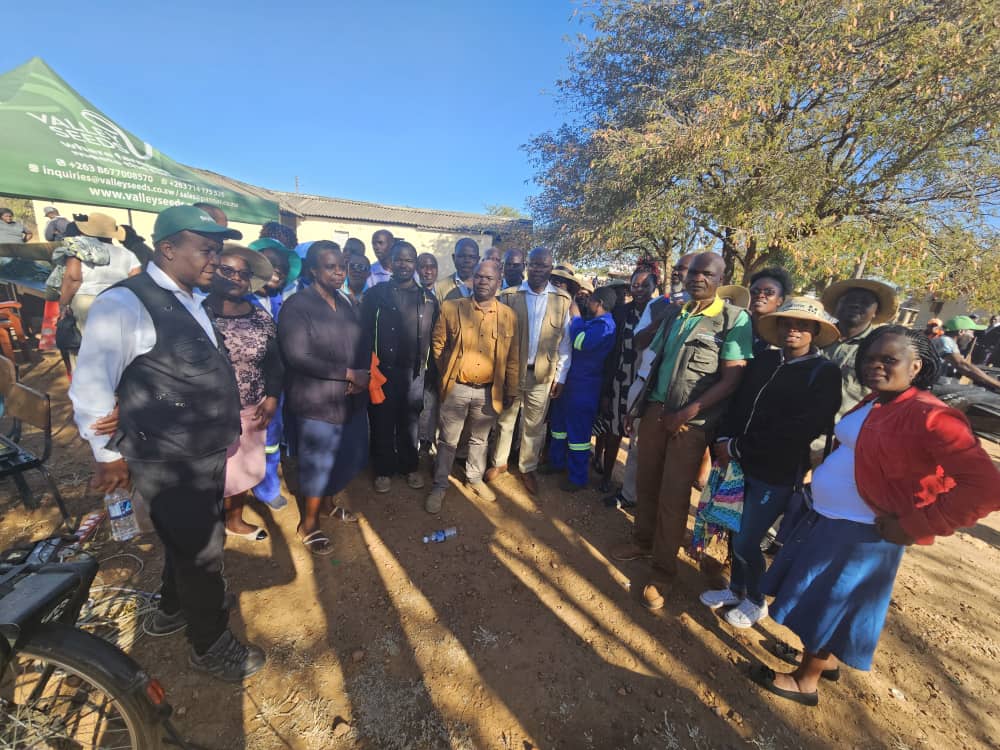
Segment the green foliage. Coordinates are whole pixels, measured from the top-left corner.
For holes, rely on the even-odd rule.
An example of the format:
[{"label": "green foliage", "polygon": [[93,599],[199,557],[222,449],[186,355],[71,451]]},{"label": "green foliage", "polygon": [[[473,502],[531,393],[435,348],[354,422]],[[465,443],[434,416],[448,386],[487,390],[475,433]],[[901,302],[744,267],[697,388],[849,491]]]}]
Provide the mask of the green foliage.
[{"label": "green foliage", "polygon": [[1000,298],[997,215],[1000,192],[1000,96],[995,79],[1000,68],[1000,28],[995,0],[687,0],[605,0],[592,15],[593,36],[581,38],[570,62],[570,76],[557,84],[572,121],[528,143],[541,191],[531,205],[537,221],[563,248],[582,258],[636,245],[665,254],[698,246],[720,248],[737,282],[762,266],[782,259],[802,282],[819,287],[860,270],[889,277],[912,291],[933,290],[944,296],[968,295],[979,304]]},{"label": "green foliage", "polygon": [[506,218],[523,219],[530,219],[530,216],[511,206],[495,204],[486,204],[485,208],[488,215]]}]

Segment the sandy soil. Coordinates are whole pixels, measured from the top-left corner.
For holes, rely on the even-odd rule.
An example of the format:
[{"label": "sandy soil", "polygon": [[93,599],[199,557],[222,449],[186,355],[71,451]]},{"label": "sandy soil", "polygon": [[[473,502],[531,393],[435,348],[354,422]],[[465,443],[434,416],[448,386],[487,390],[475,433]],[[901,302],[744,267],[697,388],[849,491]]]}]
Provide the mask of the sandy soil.
[{"label": "sandy soil", "polygon": [[[362,523],[324,522],[336,548],[332,558],[313,557],[295,539],[296,510],[272,514],[260,507],[248,509],[246,519],[265,524],[271,538],[262,543],[229,540],[225,573],[240,602],[231,622],[237,632],[268,650],[269,664],[242,689],[215,682],[188,671],[184,638],[139,638],[131,649],[134,657],[165,684],[182,733],[204,748],[364,748],[392,750],[427,748],[597,748],[1000,748],[1000,620],[996,585],[1000,568],[1000,519],[996,516],[927,548],[913,548],[904,557],[887,626],[871,674],[846,671],[840,683],[823,685],[818,709],[795,706],[760,691],[746,678],[747,666],[760,660],[781,669],[766,647],[777,637],[796,643],[794,636],[770,621],[751,631],[735,631],[697,602],[707,582],[690,559],[664,610],[649,614],[638,601],[643,565],[613,563],[606,552],[629,533],[630,516],[603,508],[595,491],[569,497],[547,478],[537,499],[527,495],[513,476],[498,482],[498,502],[486,503],[465,495],[455,484],[438,519],[422,511],[422,495],[398,480],[389,496],[374,496],[366,476],[346,492]],[[53,394],[58,445],[52,466],[75,512],[96,508],[100,501],[87,487],[90,455],[71,424],[61,368],[51,355],[25,372],[25,380]],[[121,556],[107,561],[103,578],[155,592],[160,564],[155,539],[124,545],[98,539],[101,559],[122,551],[136,554],[145,565]],[[50,501],[30,513],[17,504],[11,484],[0,484],[0,545],[42,537],[58,519]],[[421,534],[455,524],[459,536],[442,544],[422,545]]]}]

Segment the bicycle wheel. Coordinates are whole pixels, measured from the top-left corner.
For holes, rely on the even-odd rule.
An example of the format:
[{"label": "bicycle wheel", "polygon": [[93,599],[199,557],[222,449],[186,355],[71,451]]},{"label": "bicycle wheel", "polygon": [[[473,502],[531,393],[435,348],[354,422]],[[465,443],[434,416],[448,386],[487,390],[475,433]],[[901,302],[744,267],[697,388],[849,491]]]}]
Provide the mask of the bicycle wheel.
[{"label": "bicycle wheel", "polygon": [[162,733],[154,708],[142,692],[145,688],[145,679],[140,667],[120,650],[97,637],[60,623],[46,623],[40,627],[14,655],[6,671],[0,678],[0,750],[161,750]]}]

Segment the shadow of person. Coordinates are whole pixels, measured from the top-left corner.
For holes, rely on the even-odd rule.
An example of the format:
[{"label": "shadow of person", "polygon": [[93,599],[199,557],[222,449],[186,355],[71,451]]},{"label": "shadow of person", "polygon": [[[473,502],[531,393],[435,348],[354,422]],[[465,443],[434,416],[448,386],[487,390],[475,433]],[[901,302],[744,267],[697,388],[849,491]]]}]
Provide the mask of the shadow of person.
[{"label": "shadow of person", "polygon": [[[580,510],[568,496],[533,499],[499,481],[497,503],[471,500],[451,488],[440,516],[428,516],[420,508],[422,496],[404,490],[396,496],[392,515],[382,506],[373,507],[366,518],[372,533],[367,545],[388,588],[389,602],[399,613],[431,698],[446,721],[465,723],[473,740],[482,745],[497,744],[496,727],[505,727],[503,742],[527,741],[535,746],[616,747],[631,744],[634,738],[698,737],[709,746],[733,746],[744,743],[733,722],[720,719],[731,706],[702,683],[701,669],[723,670],[726,662],[702,644],[682,621],[676,608],[667,616],[651,616],[630,600],[624,577],[598,552],[604,535],[597,528],[585,530],[595,543],[579,533],[573,509]],[[732,701],[792,735],[797,732],[766,710],[766,703],[734,687]],[[440,545],[422,545],[419,534],[444,526],[458,526],[458,537]]]}]

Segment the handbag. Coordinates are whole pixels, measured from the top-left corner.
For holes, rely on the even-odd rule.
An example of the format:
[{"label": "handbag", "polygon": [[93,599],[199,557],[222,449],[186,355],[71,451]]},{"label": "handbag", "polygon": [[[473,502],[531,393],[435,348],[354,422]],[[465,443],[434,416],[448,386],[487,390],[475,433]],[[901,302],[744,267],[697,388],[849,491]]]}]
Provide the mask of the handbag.
[{"label": "handbag", "polygon": [[55,332],[55,345],[61,352],[77,353],[81,346],[82,336],[76,322],[72,309],[67,307],[64,315],[57,321]]},{"label": "handbag", "polygon": [[744,474],[738,461],[731,459],[724,469],[714,462],[707,482],[700,499],[695,521],[691,547],[693,557],[702,552],[713,537],[722,537],[726,531],[739,532],[741,525],[744,497]]}]

